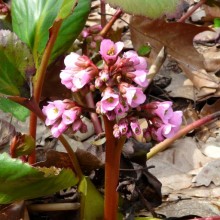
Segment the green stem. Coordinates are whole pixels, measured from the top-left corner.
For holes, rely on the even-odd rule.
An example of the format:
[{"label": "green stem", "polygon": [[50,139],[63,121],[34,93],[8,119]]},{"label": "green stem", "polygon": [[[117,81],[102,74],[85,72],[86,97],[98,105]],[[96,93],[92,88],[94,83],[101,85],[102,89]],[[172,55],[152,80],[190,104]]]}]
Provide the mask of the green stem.
[{"label": "green stem", "polygon": [[[50,56],[58,34],[60,28],[63,20],[62,19],[58,19],[60,20],[55,21],[52,28],[50,30],[50,36],[44,52],[43,55],[41,63],[33,80],[34,88],[33,97],[38,105],[41,97],[42,89],[45,77],[47,67],[49,62]],[[35,139],[36,139],[37,121],[37,117],[34,112],[31,112],[30,116],[29,127],[29,132],[31,136]],[[30,164],[32,164],[36,162],[36,151],[34,150],[32,154],[29,156],[28,160]]]},{"label": "green stem", "polygon": [[83,174],[79,164],[76,156],[73,150],[68,142],[63,135],[60,135],[59,140],[63,145],[67,152],[73,165],[74,169],[74,170],[76,174],[79,178],[81,180],[83,176]]},{"label": "green stem", "polygon": [[113,131],[114,121],[110,121],[105,117],[107,116],[103,116],[104,120],[106,136],[106,151],[105,172],[105,188],[104,209],[104,220],[116,220],[117,218],[118,206],[118,194],[116,190],[118,185],[119,177],[120,160],[121,152],[123,146],[126,139],[125,137],[120,138],[117,142],[117,140],[113,135]]},{"label": "green stem", "polygon": [[220,111],[214,113],[204,117],[186,126],[180,130],[171,138],[166,139],[162,142],[154,146],[147,155],[147,159],[149,159],[155,155],[159,152],[164,150],[168,148],[175,141],[185,135],[189,132],[201,126],[206,124],[211,121],[219,117],[220,117]]}]

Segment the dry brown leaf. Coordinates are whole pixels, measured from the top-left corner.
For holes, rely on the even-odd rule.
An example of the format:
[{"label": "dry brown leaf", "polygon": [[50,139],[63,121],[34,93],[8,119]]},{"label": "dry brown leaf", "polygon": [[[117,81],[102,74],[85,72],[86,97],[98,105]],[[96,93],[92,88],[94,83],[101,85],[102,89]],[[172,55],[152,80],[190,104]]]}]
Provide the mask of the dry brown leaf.
[{"label": "dry brown leaf", "polygon": [[202,55],[197,52],[193,45],[193,39],[195,35],[201,32],[207,30],[211,30],[206,27],[199,27],[194,25],[183,23],[166,23],[163,19],[151,21],[145,17],[139,16],[133,16],[130,25],[132,41],[135,49],[138,49],[145,44],[150,43],[153,49],[152,48],[153,53],[157,54],[164,45],[167,49],[167,51],[173,58],[182,63],[188,64],[195,69],[204,69],[204,63],[203,65],[204,60]]},{"label": "dry brown leaf", "polygon": [[[219,120],[215,120],[201,127],[199,131],[196,134],[196,138],[201,141],[204,142],[206,142],[209,137],[212,136],[216,137],[215,132],[218,128],[219,130],[220,125],[220,121]],[[211,104],[206,103],[201,110],[199,115],[200,117],[204,117],[210,114],[214,113],[218,111],[220,111],[220,100],[217,100],[215,103]]]},{"label": "dry brown leaf", "polygon": [[180,64],[181,67],[186,75],[193,83],[193,84],[198,91],[197,95],[198,99],[201,99],[208,96],[213,94],[216,93],[216,92],[219,87],[219,78],[215,76],[215,74],[208,73],[203,69],[197,70],[193,70],[189,68],[189,66],[182,64]]},{"label": "dry brown leaf", "polygon": [[15,134],[15,127],[11,124],[4,120],[0,119],[0,147],[1,147],[8,143],[10,140]]},{"label": "dry brown leaf", "polygon": [[187,188],[191,186],[192,182],[192,177],[186,173],[190,171],[201,167],[202,165],[207,163],[210,159],[204,156],[197,147],[196,141],[189,137],[186,137],[175,142],[172,146],[172,148],[170,148],[165,151],[158,154],[152,158],[147,162],[148,166],[153,165],[156,167],[151,169],[151,173],[157,177],[162,184],[162,192],[165,194],[169,194],[175,190],[179,190]]},{"label": "dry brown leaf", "polygon": [[205,10],[206,15],[203,20],[206,21],[213,21],[213,19],[220,16],[220,7],[216,6],[213,6],[211,7],[207,5],[203,5],[203,9]]},{"label": "dry brown leaf", "polygon": [[193,180],[196,186],[200,186],[205,185],[203,186],[208,186],[212,183],[211,182],[215,184],[215,186],[220,186],[220,174],[219,170],[220,166],[220,159],[216,159],[218,160],[214,160],[206,164],[196,176]]},{"label": "dry brown leaf", "polygon": [[177,97],[189,99],[195,101],[195,93],[194,88],[192,82],[188,79],[186,77],[183,73],[178,74],[172,73],[170,75],[172,78],[172,80],[169,86],[165,88],[165,91],[170,94],[168,95],[171,97]]}]

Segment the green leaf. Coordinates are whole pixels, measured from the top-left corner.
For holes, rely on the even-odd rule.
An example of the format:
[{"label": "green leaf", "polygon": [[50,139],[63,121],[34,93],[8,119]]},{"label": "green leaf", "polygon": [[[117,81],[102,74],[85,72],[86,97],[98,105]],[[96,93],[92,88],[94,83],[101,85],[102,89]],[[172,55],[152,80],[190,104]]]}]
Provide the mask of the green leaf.
[{"label": "green leaf", "polygon": [[0,155],[0,204],[7,204],[15,201],[22,200],[37,198],[43,196],[50,195],[62,189],[64,189],[77,184],[78,180],[70,169],[61,169],[53,167],[49,168],[36,168],[29,165],[25,163],[18,159],[13,159],[7,154],[5,153]]},{"label": "green leaf", "polygon": [[10,100],[5,98],[1,98],[0,96],[0,109],[5,112],[10,113],[16,118],[19,120],[24,122],[29,115],[29,110],[21,105]]},{"label": "green leaf", "polygon": [[80,193],[81,191],[81,219],[92,220],[97,219],[103,219],[104,203],[103,197],[102,196],[97,190],[88,177],[84,177],[81,181],[78,189]]},{"label": "green leaf", "polygon": [[111,4],[116,7],[119,7],[126,12],[133,14],[139,15],[143,15],[152,18],[158,18],[165,14],[170,13],[174,13],[177,8],[177,7],[180,3],[180,1],[178,0],[133,0],[106,0],[106,2]]},{"label": "green leaf", "polygon": [[147,45],[144,45],[140,47],[137,52],[139,56],[145,56],[149,55],[149,54],[151,51],[151,47]]},{"label": "green leaf", "polygon": [[8,95],[14,95],[26,97],[30,97],[29,86],[27,80],[30,76],[34,73],[35,69],[33,58],[28,47],[13,33],[8,30],[0,30],[0,61],[1,59],[0,68],[0,93]]},{"label": "green leaf", "polygon": [[72,14],[64,20],[61,27],[51,55],[51,62],[57,58],[60,55],[64,53],[69,49],[84,27],[86,21],[89,13],[90,12],[91,2],[90,0],[79,0],[77,5]]},{"label": "green leaf", "polygon": [[90,0],[79,0],[77,7],[72,11],[75,1],[76,0],[46,0],[32,0],[34,1],[26,0],[14,0],[11,7],[12,19],[12,24],[14,32],[25,42],[27,43],[32,50],[36,64],[36,66],[39,66],[41,59],[43,53],[49,38],[49,30],[53,24],[56,19],[65,19],[61,27],[55,47],[52,53],[51,57],[51,61],[53,60],[71,46],[71,45],[83,28],[89,12],[90,10]]},{"label": "green leaf", "polygon": [[215,18],[214,21],[214,26],[215,28],[220,27],[220,18]]}]

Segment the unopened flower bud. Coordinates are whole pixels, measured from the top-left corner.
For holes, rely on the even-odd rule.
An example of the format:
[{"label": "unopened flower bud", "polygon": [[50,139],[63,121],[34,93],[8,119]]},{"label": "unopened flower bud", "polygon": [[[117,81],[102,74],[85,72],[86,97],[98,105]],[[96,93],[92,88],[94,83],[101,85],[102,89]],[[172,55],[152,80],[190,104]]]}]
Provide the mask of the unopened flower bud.
[{"label": "unopened flower bud", "polygon": [[17,133],[12,140],[10,147],[10,153],[13,158],[14,158],[25,155],[30,155],[34,149],[35,147],[35,142],[32,136],[30,135],[25,134]]}]

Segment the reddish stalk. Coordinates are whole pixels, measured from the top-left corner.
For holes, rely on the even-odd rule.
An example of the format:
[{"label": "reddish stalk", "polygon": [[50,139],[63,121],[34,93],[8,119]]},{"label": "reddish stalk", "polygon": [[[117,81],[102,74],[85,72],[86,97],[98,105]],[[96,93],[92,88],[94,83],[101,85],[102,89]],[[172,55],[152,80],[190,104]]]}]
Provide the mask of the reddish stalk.
[{"label": "reddish stalk", "polygon": [[166,139],[162,142],[154,146],[147,155],[147,159],[149,159],[159,152],[164,150],[168,148],[175,141],[185,135],[189,132],[201,126],[206,124],[211,121],[219,117],[220,117],[220,111],[219,111],[212,114],[206,116],[186,126],[180,130],[171,138]]},{"label": "reddish stalk", "polygon": [[[34,89],[33,96],[35,99],[36,103],[40,104],[39,103],[42,91],[42,89],[45,77],[46,71],[49,61],[50,56],[58,34],[60,28],[63,20],[60,19],[60,20],[55,21],[53,26],[50,31],[50,35],[49,40],[45,49],[45,51],[43,55],[41,63],[35,77],[34,78]],[[31,136],[35,139],[36,139],[37,119],[37,115],[36,117],[35,113],[31,112],[30,115],[29,128],[29,132]],[[34,150],[32,154],[29,156],[28,161],[31,165],[32,164],[36,162],[36,151]]]},{"label": "reddish stalk", "polygon": [[[99,120],[98,115],[96,113],[92,112],[90,112],[90,117],[94,127],[96,135],[97,134],[99,134],[103,132],[100,121]],[[91,108],[95,108],[95,106],[92,94],[91,93],[90,91],[86,96],[85,99],[86,99],[87,107]]]},{"label": "reddish stalk", "polygon": [[100,3],[101,8],[100,6],[101,12],[101,26],[104,27],[105,26],[107,22],[106,17],[106,5],[104,0],[101,0]]},{"label": "reddish stalk", "polygon": [[117,218],[118,206],[118,194],[116,190],[118,185],[119,177],[120,160],[121,152],[123,146],[126,138],[122,138],[117,141],[115,137],[113,135],[113,126],[115,122],[114,121],[110,121],[105,117],[107,116],[103,116],[104,120],[106,136],[106,151],[105,172],[105,188],[104,209],[104,220],[116,220]]},{"label": "reddish stalk", "polygon": [[186,19],[190,17],[193,13],[194,12],[206,2],[206,0],[200,0],[200,2],[199,2],[195,5],[185,14],[176,22],[185,22]]},{"label": "reddish stalk", "polygon": [[115,21],[120,17],[122,13],[123,13],[121,9],[118,9],[116,12],[109,21],[104,27],[99,34],[104,37],[105,37],[110,30]]}]

